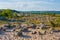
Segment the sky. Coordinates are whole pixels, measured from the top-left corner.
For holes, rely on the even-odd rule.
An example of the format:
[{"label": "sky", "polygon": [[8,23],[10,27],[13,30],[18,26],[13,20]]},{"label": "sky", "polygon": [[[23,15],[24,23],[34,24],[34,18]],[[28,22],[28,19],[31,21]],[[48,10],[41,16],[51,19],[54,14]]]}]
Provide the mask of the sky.
[{"label": "sky", "polygon": [[60,0],[0,0],[0,9],[11,9],[21,11],[60,11]]}]

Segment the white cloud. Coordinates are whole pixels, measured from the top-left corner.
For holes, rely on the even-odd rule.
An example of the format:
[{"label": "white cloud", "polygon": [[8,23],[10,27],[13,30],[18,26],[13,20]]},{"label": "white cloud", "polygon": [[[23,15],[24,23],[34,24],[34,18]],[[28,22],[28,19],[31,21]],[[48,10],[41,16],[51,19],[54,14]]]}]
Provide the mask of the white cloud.
[{"label": "white cloud", "polygon": [[48,8],[46,7],[42,7],[43,4],[43,6],[46,5],[53,5],[54,3],[43,1],[37,1],[27,2],[19,1],[18,3],[17,0],[15,0],[16,2],[0,2],[0,9],[3,9],[1,8],[5,9],[9,8],[10,9],[23,10],[49,10],[45,8]]}]

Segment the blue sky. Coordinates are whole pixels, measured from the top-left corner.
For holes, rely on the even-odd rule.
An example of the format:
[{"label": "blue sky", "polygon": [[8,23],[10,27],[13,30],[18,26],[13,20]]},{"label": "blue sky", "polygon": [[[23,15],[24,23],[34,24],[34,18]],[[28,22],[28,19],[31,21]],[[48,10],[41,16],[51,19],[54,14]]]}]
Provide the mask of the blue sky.
[{"label": "blue sky", "polygon": [[22,11],[60,11],[60,0],[0,0],[0,9],[12,9]]}]

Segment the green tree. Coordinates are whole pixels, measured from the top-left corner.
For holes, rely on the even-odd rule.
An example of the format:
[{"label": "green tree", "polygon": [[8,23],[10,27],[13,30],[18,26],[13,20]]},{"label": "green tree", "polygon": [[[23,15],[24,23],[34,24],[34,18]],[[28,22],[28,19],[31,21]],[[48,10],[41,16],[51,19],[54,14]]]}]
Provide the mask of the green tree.
[{"label": "green tree", "polygon": [[13,15],[15,19],[16,17],[17,19],[17,15],[18,16],[16,12],[15,11]]},{"label": "green tree", "polygon": [[12,17],[12,13],[10,9],[5,9],[7,10],[3,10],[1,14],[1,16],[8,17],[6,18],[11,18]]}]

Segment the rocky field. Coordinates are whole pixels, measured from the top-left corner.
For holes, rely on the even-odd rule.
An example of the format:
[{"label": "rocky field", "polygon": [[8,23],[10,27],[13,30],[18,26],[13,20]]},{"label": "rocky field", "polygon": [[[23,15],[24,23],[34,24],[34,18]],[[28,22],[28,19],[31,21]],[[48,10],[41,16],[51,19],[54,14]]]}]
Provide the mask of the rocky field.
[{"label": "rocky field", "polygon": [[42,35],[34,34],[32,35],[28,33],[24,33],[24,34],[25,35],[20,37],[16,35],[16,32],[5,32],[1,34],[0,35],[0,40],[60,40],[60,32],[51,34]]}]

